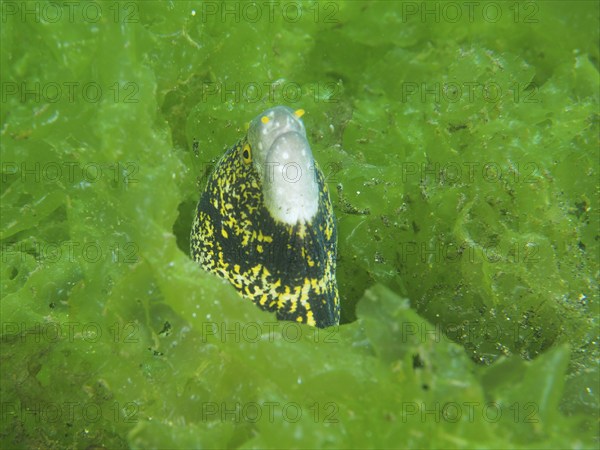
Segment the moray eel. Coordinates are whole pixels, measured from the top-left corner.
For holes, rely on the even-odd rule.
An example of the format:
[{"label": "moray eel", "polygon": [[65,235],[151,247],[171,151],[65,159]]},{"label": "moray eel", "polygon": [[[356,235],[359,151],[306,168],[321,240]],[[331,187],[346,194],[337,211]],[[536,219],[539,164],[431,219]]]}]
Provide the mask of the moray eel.
[{"label": "moray eel", "polygon": [[205,189],[201,194],[191,232],[191,255],[204,269],[229,281],[243,297],[250,299],[263,310],[274,312],[279,320],[295,321],[322,328],[339,324],[340,314],[340,302],[335,275],[336,267],[336,222],[327,186],[312,154],[301,117],[305,111],[279,106],[267,110],[251,121],[246,137],[224,153],[210,176]]}]

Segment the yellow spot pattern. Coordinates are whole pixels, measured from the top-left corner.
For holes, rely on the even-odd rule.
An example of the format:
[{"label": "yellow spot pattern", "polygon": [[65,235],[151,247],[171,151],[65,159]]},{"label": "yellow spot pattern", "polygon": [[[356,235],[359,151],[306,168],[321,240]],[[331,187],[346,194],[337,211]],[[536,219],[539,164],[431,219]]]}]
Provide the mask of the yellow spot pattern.
[{"label": "yellow spot pattern", "polygon": [[[276,312],[278,319],[294,321],[320,327],[339,324],[340,304],[335,276],[336,256],[336,224],[331,202],[321,169],[316,168],[317,178],[320,190],[318,212],[311,222],[290,225],[275,221],[264,205],[260,178],[253,165],[244,162],[243,149],[250,144],[245,138],[225,153],[209,178],[206,188],[201,196],[191,233],[191,255],[206,270],[228,280],[242,296],[250,299],[262,309]],[[304,111],[299,110],[294,113],[300,118]],[[263,122],[269,118],[262,116]]]}]

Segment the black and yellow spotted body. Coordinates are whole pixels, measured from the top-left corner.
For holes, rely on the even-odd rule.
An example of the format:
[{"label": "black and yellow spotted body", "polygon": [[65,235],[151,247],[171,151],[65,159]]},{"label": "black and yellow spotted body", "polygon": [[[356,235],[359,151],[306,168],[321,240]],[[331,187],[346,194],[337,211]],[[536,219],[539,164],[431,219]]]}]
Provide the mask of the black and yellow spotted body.
[{"label": "black and yellow spotted body", "polygon": [[223,154],[210,177],[199,201],[191,235],[191,255],[205,269],[230,281],[242,296],[250,299],[263,310],[275,311],[278,319],[295,321],[319,327],[338,325],[340,316],[340,304],[335,275],[336,265],[336,223],[327,187],[322,172],[314,162],[313,169],[318,191],[318,210],[310,220],[299,220],[293,224],[276,219],[265,205],[263,179],[252,160],[255,153],[247,136]]}]

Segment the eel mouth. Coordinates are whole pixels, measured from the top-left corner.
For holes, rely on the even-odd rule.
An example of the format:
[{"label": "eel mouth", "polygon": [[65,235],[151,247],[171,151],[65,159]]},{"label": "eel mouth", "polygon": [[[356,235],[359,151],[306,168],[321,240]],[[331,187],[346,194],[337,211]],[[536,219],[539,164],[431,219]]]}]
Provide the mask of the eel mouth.
[{"label": "eel mouth", "polygon": [[295,224],[299,222],[310,222],[318,211],[319,193],[314,160],[301,118],[302,110],[294,112],[290,107],[278,106],[267,110],[252,121],[248,131],[248,141],[252,150],[252,161],[261,179],[263,195],[266,208],[274,219],[289,224]]},{"label": "eel mouth", "polygon": [[249,126],[248,135],[250,145],[253,147],[255,153],[264,154],[278,137],[289,132],[296,132],[306,137],[306,133],[305,128],[300,118],[303,113],[300,109],[297,113],[290,108],[283,106],[278,106],[265,111],[252,120]]}]

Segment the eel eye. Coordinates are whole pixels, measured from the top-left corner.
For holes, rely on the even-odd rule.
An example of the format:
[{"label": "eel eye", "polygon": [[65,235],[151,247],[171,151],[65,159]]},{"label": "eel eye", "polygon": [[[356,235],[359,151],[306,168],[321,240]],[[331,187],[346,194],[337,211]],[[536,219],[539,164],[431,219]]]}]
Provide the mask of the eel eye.
[{"label": "eel eye", "polygon": [[249,165],[252,161],[252,154],[250,145],[247,143],[245,143],[242,149],[242,158],[244,163]]}]

